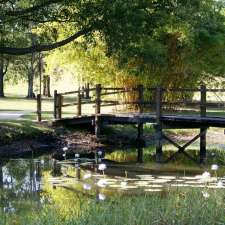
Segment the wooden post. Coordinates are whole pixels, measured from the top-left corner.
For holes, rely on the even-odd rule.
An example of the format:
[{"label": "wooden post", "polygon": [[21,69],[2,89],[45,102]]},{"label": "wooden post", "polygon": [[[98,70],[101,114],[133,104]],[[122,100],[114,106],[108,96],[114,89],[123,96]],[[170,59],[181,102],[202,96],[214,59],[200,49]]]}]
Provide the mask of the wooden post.
[{"label": "wooden post", "polygon": [[84,88],[85,90],[84,86],[82,86],[81,91],[80,95],[81,93],[81,98],[84,98]]},{"label": "wooden post", "polygon": [[90,87],[88,82],[86,85],[86,90],[85,88],[86,97],[85,95],[86,99],[88,99],[90,98]]},{"label": "wooden post", "polygon": [[47,76],[47,94],[46,92],[47,97],[51,97],[50,88],[50,76]]},{"label": "wooden post", "polygon": [[57,119],[57,90],[54,90],[54,119]]},{"label": "wooden post", "polygon": [[61,119],[62,117],[62,111],[63,97],[61,94],[58,94],[57,97],[57,113],[58,119]]},{"label": "wooden post", "polygon": [[[144,89],[143,85],[138,85],[138,89],[137,87],[138,93],[138,107],[140,115],[142,113],[143,113],[144,106],[143,101],[144,103]],[[143,142],[143,124],[144,123],[140,122],[138,124],[138,133],[137,140],[139,143],[139,144]]]},{"label": "wooden post", "polygon": [[97,138],[100,134],[101,127],[101,123],[99,114],[101,113],[101,84],[97,84],[96,87],[96,99],[95,114],[95,134]]},{"label": "wooden post", "polygon": [[[200,138],[200,163],[205,163],[206,157],[206,136],[207,128],[204,127],[200,128],[200,130],[201,135]],[[201,117],[206,117],[206,87],[205,85],[201,85],[200,92],[201,90],[201,94],[200,109],[200,113]]]},{"label": "wooden post", "polygon": [[38,122],[41,122],[42,121],[41,108],[41,94],[38,94],[37,97],[37,118]]},{"label": "wooden post", "polygon": [[161,163],[163,160],[162,141],[162,126],[161,122],[162,110],[162,89],[161,87],[157,87],[156,92],[156,120],[155,131],[156,149],[156,162]]},{"label": "wooden post", "polygon": [[78,91],[77,100],[77,116],[81,116],[81,97],[80,90]]},{"label": "wooden post", "polygon": [[97,84],[96,87],[96,112],[94,113],[99,114],[101,113],[101,84]]},{"label": "wooden post", "polygon": [[142,163],[143,163],[143,148],[139,147],[137,150],[137,162]]},{"label": "wooden post", "polygon": [[144,105],[144,89],[143,85],[138,85],[138,103],[139,113],[143,113]]}]

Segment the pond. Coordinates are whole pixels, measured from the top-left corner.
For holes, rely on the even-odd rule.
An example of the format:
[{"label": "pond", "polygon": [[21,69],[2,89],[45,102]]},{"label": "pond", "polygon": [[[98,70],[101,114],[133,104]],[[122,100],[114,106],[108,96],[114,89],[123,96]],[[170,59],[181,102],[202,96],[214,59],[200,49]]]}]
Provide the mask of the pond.
[{"label": "pond", "polygon": [[[29,215],[42,209],[47,206],[56,204],[60,210],[64,209],[66,214],[67,207],[81,207],[81,200],[93,199],[97,201],[106,201],[114,196],[123,195],[131,196],[138,195],[155,194],[173,189],[189,187],[196,188],[219,189],[223,190],[225,187],[225,170],[222,162],[217,169],[215,164],[213,169],[211,166],[216,160],[211,158],[211,163],[207,166],[201,166],[190,161],[181,156],[179,160],[164,165],[156,164],[148,153],[148,150],[139,149],[139,150],[132,149],[125,151],[113,151],[104,155],[100,150],[97,154],[98,157],[93,159],[89,158],[82,158],[79,154],[75,154],[73,158],[67,159],[65,154],[64,159],[60,161],[52,158],[52,155],[44,155],[37,158],[33,157],[25,159],[20,158],[16,159],[5,159],[0,161],[0,212],[3,217],[0,223],[7,220],[8,215],[17,220],[22,216]],[[193,150],[192,155],[198,154]],[[167,155],[173,154],[168,151]],[[142,154],[144,150],[145,154]]]}]

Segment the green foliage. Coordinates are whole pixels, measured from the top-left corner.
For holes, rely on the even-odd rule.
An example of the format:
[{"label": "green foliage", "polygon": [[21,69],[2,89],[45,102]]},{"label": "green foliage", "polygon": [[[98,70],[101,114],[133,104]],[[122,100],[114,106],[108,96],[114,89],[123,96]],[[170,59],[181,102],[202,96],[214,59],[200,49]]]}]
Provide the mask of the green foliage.
[{"label": "green foliage", "polygon": [[[48,68],[48,73],[60,75],[68,71],[76,76],[80,85],[88,81],[93,84],[100,83],[121,86],[133,86],[143,82],[146,87],[160,85],[167,87],[195,87],[202,83],[210,82],[216,76],[224,77],[225,67],[225,17],[223,1],[207,0],[148,1],[138,0],[133,1],[127,0],[108,1],[104,0],[86,1],[59,0],[46,2],[39,0],[34,3],[25,0],[14,2],[14,10],[8,0],[0,7],[1,31],[5,37],[10,37],[14,42],[3,40],[0,45],[4,45],[23,47],[30,46],[24,41],[18,42],[17,37],[22,40],[26,36],[20,31],[33,31],[37,33],[37,43],[44,44],[60,41],[84,29],[89,29],[83,35],[76,38],[76,42],[72,43],[61,49],[57,50],[47,58]],[[182,98],[189,98],[192,96],[174,96]],[[11,28],[17,26],[13,32]]]}]

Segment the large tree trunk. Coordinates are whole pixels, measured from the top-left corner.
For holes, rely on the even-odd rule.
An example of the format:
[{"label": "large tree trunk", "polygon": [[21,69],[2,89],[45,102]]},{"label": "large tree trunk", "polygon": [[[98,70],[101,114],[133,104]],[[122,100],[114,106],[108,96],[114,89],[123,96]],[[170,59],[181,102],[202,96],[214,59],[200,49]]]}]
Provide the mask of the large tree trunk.
[{"label": "large tree trunk", "polygon": [[4,97],[4,61],[2,57],[0,57],[0,97]]},{"label": "large tree trunk", "polygon": [[28,71],[29,75],[28,73],[28,91],[27,98],[31,98],[29,99],[36,97],[34,96],[33,87],[33,74],[29,72],[31,71]]},{"label": "large tree trunk", "polygon": [[27,77],[28,75],[27,79],[28,77],[28,91],[27,98],[31,98],[29,99],[35,98],[34,92],[33,91],[33,87],[34,75],[35,71],[34,67],[35,61],[35,53],[32,53],[31,57],[30,68],[28,70]]},{"label": "large tree trunk", "polygon": [[43,95],[47,97],[51,97],[50,90],[50,77],[46,75],[45,77],[44,75],[43,82]]}]

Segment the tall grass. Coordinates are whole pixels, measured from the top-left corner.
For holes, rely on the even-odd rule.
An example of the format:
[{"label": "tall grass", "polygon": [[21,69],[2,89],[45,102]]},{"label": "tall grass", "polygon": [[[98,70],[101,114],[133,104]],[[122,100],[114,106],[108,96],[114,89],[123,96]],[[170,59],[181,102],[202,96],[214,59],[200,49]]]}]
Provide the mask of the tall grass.
[{"label": "tall grass", "polygon": [[[176,190],[165,191],[158,193],[150,194],[143,196],[119,196],[110,198],[103,202],[96,202],[96,200],[91,200],[83,199],[83,203],[77,208],[72,208],[68,210],[68,214],[61,215],[58,210],[58,206],[54,206],[46,207],[40,211],[34,212],[28,216],[24,217],[19,224],[34,225],[64,225],[148,225],[152,224],[159,225],[225,225],[225,203],[224,199],[225,195],[225,191],[219,190],[206,190],[209,194],[208,198],[203,197],[201,190],[193,189],[178,189]],[[5,221],[5,225],[18,224],[11,221],[9,216]]]}]

